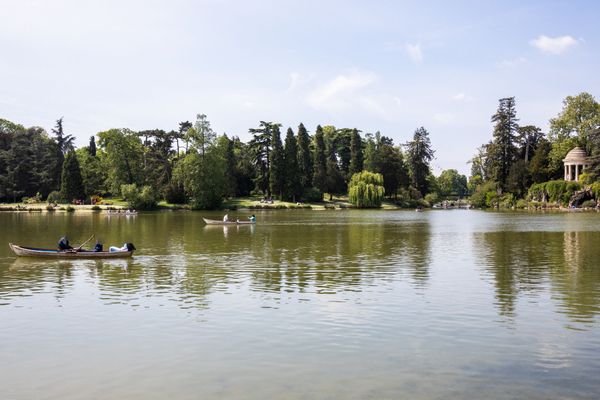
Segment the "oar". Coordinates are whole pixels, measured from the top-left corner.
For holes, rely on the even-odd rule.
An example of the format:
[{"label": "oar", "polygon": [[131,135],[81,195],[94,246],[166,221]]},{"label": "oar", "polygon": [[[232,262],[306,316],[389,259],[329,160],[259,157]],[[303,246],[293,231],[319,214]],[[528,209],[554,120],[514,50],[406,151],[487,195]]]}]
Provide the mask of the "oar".
[{"label": "oar", "polygon": [[78,247],[74,249],[75,251],[76,252],[80,250],[82,250],[80,249],[96,235],[94,233],[91,237],[84,242]]}]

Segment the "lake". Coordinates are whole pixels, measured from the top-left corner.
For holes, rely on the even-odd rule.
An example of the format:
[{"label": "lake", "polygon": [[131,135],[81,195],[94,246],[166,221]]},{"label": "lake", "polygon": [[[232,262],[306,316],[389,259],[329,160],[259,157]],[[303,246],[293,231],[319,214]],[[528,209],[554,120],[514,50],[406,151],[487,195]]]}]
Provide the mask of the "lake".
[{"label": "lake", "polygon": [[[325,399],[592,399],[600,394],[600,213],[517,213],[473,211],[304,211],[257,211],[257,226],[205,226],[201,216],[220,218],[222,214],[205,212],[156,212],[126,218],[87,213],[0,213],[0,399],[7,399]],[[138,250],[132,260],[59,260],[15,259],[7,243],[53,248],[65,232],[75,245],[95,233],[107,246],[133,242]],[[247,218],[248,212],[229,212],[230,217]]]}]

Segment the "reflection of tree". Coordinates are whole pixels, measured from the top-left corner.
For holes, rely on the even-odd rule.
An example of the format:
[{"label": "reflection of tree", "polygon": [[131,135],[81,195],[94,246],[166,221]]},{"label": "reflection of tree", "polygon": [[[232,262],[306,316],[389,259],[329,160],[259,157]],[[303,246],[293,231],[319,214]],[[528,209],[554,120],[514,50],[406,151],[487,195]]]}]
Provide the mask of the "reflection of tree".
[{"label": "reflection of tree", "polygon": [[600,270],[597,265],[600,258],[600,249],[598,245],[600,238],[600,232],[562,232],[564,261],[551,269],[550,274],[553,284],[553,288],[559,295],[559,299],[563,302],[566,313],[575,320],[579,322],[589,322],[600,313]]},{"label": "reflection of tree", "polygon": [[7,300],[25,295],[46,292],[49,286],[54,289],[52,293],[57,300],[63,298],[73,286],[73,277],[68,264],[33,259],[21,258],[17,258],[8,266],[4,266],[0,265],[0,303],[3,303],[3,299]]},{"label": "reflection of tree", "polygon": [[597,245],[600,236],[599,232],[523,232],[506,231],[502,232],[487,232],[475,236],[476,252],[487,273],[493,277],[496,288],[496,298],[501,315],[514,316],[516,303],[520,293],[534,293],[545,289],[546,282],[550,279],[553,290],[558,293],[557,299],[561,301],[566,313],[577,320],[589,319],[600,312],[600,271],[595,265],[600,256],[600,249]]},{"label": "reflection of tree", "polygon": [[[41,261],[36,268],[5,268],[0,264],[0,298],[16,289],[33,290],[37,287],[56,296],[65,297],[78,278],[98,288],[102,301],[133,305],[143,297],[174,300],[182,307],[207,307],[211,293],[224,292],[248,284],[251,290],[264,293],[303,292],[332,293],[346,291],[360,291],[408,276],[416,286],[425,284],[429,278],[430,238],[428,223],[396,224],[382,219],[365,217],[357,213],[339,213],[343,218],[311,218],[299,223],[293,218],[285,224],[286,213],[276,214],[275,222],[248,226],[207,227],[201,220],[201,214],[183,213],[145,213],[132,218],[107,217],[102,214],[42,216],[25,222],[32,225],[32,229],[41,231],[44,223],[49,237],[59,237],[66,232],[94,232],[106,246],[132,241],[139,250],[132,260],[105,260]],[[18,237],[14,241],[37,245]]]},{"label": "reflection of tree", "polygon": [[252,246],[253,255],[257,260],[261,260],[261,268],[252,273],[253,285],[258,289],[277,292],[282,290],[302,292],[312,287],[315,291],[324,292],[345,291],[361,291],[367,286],[393,279],[405,267],[411,268],[415,282],[423,282],[427,280],[429,259],[429,235],[426,228],[412,226],[408,229],[398,225],[382,223],[363,223],[349,223],[309,224],[296,229],[279,227],[266,232],[258,238],[262,242]]}]

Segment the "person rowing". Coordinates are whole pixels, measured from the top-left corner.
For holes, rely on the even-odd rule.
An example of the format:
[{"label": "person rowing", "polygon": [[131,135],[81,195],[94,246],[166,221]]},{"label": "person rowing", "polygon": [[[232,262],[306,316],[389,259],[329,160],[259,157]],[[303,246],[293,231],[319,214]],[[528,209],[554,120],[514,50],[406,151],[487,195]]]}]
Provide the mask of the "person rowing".
[{"label": "person rowing", "polygon": [[247,218],[251,221],[249,222],[256,222],[256,218],[254,214],[253,214],[249,217]]},{"label": "person rowing", "polygon": [[73,248],[70,244],[68,239],[67,234],[59,239],[58,245],[58,249],[62,251],[72,250]]},{"label": "person rowing", "polygon": [[77,248],[73,248],[70,244],[67,235],[65,235],[59,239],[58,246],[59,251],[66,252],[77,252],[81,250],[84,245],[92,239],[95,235],[93,235],[79,246]]}]

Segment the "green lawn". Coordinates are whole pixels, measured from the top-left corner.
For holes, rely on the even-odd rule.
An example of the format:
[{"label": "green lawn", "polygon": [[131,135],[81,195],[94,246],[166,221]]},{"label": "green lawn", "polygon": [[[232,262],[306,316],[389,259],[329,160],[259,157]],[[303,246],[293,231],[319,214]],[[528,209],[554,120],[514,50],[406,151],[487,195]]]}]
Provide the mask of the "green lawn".
[{"label": "green lawn", "polygon": [[[329,200],[329,195],[325,194],[323,202],[306,202],[298,203],[274,200],[273,204],[261,203],[262,197],[258,196],[254,197],[245,197],[233,198],[225,200],[222,205],[221,209],[306,209],[317,210],[346,209],[352,207],[348,200],[348,196],[333,196],[332,200]],[[128,209],[127,202],[120,198],[114,198],[104,198],[101,203],[96,206],[88,205],[80,205],[58,204],[53,211],[66,211],[69,206],[74,211],[93,211],[99,208],[103,210],[115,208],[116,209]],[[39,203],[10,203],[0,204],[0,211],[48,211],[46,202]],[[174,204],[163,201],[158,202],[159,209],[168,210],[190,209],[189,205]],[[381,208],[388,210],[400,209],[401,208],[391,202],[384,201]]]}]

